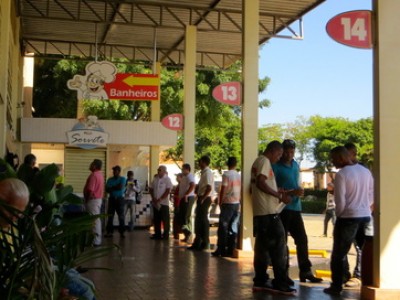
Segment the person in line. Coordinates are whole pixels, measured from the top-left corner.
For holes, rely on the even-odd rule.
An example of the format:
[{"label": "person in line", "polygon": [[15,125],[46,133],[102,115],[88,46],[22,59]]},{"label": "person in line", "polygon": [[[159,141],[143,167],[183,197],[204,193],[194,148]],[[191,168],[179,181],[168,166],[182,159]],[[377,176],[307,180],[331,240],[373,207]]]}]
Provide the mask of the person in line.
[{"label": "person in line", "polygon": [[213,256],[232,257],[234,249],[236,248],[237,237],[239,229],[240,209],[241,183],[241,175],[236,171],[237,161],[236,157],[229,157],[227,162],[228,170],[222,176],[222,181],[218,201],[220,207],[220,211],[218,229],[218,233],[217,250],[212,253]]},{"label": "person in line", "polygon": [[27,154],[24,158],[24,162],[20,166],[18,169],[17,173],[17,177],[29,186],[32,182],[35,176],[39,171],[39,168],[36,167],[36,162],[37,160],[35,155],[33,154]]},{"label": "person in line", "polygon": [[349,151],[343,146],[339,146],[331,149],[331,160],[334,166],[341,170],[336,174],[335,181],[335,193],[334,197],[336,206],[336,212],[337,220],[334,228],[333,247],[331,259],[332,282],[330,287],[324,289],[325,293],[337,296],[340,296],[346,269],[347,255],[353,242],[358,236],[363,235],[365,226],[370,222],[371,216],[371,207],[373,204],[373,178],[371,172],[366,168],[358,164],[354,164],[351,160]]},{"label": "person in line", "polygon": [[[353,243],[354,247],[356,251],[356,262],[354,270],[352,276],[350,272],[350,267],[347,259],[345,267],[347,270],[345,273],[345,278],[348,279],[345,284],[346,287],[361,287],[361,280],[362,250],[365,244],[367,239],[372,239],[374,232],[373,220],[372,215],[369,223],[364,227],[364,233],[357,236]],[[365,167],[363,164],[358,161],[357,154],[358,154],[356,144],[349,142],[343,146],[348,150],[351,160],[354,164],[358,164]]]},{"label": "person in line", "polygon": [[[150,193],[152,201],[153,210],[154,218],[154,235],[150,238],[158,240],[161,239],[168,240],[170,231],[170,223],[169,200],[169,195],[172,188],[172,184],[171,180],[168,176],[166,166],[160,165],[157,170],[157,174],[154,178],[150,186]],[[164,229],[163,234],[161,231],[161,223]]]},{"label": "person in line", "polygon": [[333,227],[335,225],[336,219],[335,207],[334,196],[334,184],[335,183],[331,182],[327,184],[327,197],[325,214],[324,221],[324,228],[322,237],[327,237],[328,225],[329,221],[332,220]]},{"label": "person in line", "polygon": [[129,213],[129,218],[128,227],[131,232],[134,229],[136,216],[135,215],[136,208],[137,194],[140,193],[140,187],[138,182],[134,177],[134,172],[132,171],[128,171],[127,173],[127,177],[125,195],[125,203],[124,216],[125,216]]},{"label": "person in line", "polygon": [[193,250],[205,250],[209,249],[210,245],[209,234],[209,218],[208,220],[209,209],[212,201],[212,197],[214,193],[214,179],[212,171],[209,167],[210,161],[210,157],[206,156],[202,156],[198,161],[201,171],[201,175],[200,180],[197,186],[197,204],[195,212],[195,238],[192,245],[186,249]]},{"label": "person in line", "polygon": [[124,232],[125,230],[125,217],[124,215],[125,201],[124,197],[126,185],[126,178],[120,175],[121,171],[121,167],[117,165],[112,168],[113,172],[113,176],[107,179],[106,186],[106,191],[109,195],[108,202],[108,211],[107,209],[108,218],[105,237],[112,237],[114,229],[113,221],[115,213],[117,213],[119,222],[119,226],[118,230],[121,238],[125,238]]},{"label": "person in line", "polygon": [[[285,231],[287,240],[288,233],[293,238],[296,246],[299,269],[299,278],[301,282],[305,282],[308,280],[313,283],[318,283],[323,280],[314,276],[311,270],[312,265],[308,255],[308,239],[305,228],[303,219],[301,214],[302,208],[299,196],[304,196],[304,191],[300,185],[300,169],[298,164],[294,159],[296,144],[293,140],[287,139],[282,142],[283,152],[282,156],[278,162],[272,165],[276,180],[279,189],[286,190],[288,194],[291,198],[291,202],[284,207],[280,215]],[[294,281],[288,277],[287,280],[290,285],[294,285]],[[287,270],[289,267],[289,254],[288,256],[287,265]]]},{"label": "person in line", "polygon": [[179,207],[181,219],[182,229],[182,233],[183,231],[185,237],[182,241],[187,243],[191,243],[192,233],[192,211],[195,199],[195,187],[196,185],[194,176],[191,172],[191,165],[186,163],[182,165],[182,173],[183,177],[180,183],[179,189],[180,207]]},{"label": "person in line", "polygon": [[174,187],[173,192],[174,207],[173,228],[173,236],[175,240],[179,240],[179,234],[182,233],[182,229],[181,218],[179,209],[180,207],[180,202],[181,200],[179,196],[179,192],[182,179],[183,175],[182,173],[177,173],[179,174],[176,174],[177,185]]},{"label": "person in line", "polygon": [[[83,191],[85,206],[87,212],[92,215],[99,215],[101,211],[104,193],[104,177],[101,171],[102,165],[102,161],[98,159],[94,159],[92,163],[90,164],[89,169],[91,172],[86,181]],[[94,223],[93,228],[94,239],[93,240],[93,246],[96,247],[101,245],[102,241],[102,229],[101,222],[100,218],[97,218]]]},{"label": "person in line", "polygon": [[[251,171],[251,196],[253,204],[253,221],[255,241],[254,252],[254,259],[253,263],[255,272],[253,291],[270,291],[277,293],[288,295],[294,295],[296,290],[290,287],[287,281],[287,252],[285,231],[278,212],[280,203],[288,204],[291,200],[286,193],[279,191],[276,183],[275,176],[271,164],[277,162],[282,155],[283,151],[282,144],[277,141],[272,141],[267,146],[264,152],[254,161]],[[274,278],[270,284],[267,269],[271,259],[274,274]]]}]

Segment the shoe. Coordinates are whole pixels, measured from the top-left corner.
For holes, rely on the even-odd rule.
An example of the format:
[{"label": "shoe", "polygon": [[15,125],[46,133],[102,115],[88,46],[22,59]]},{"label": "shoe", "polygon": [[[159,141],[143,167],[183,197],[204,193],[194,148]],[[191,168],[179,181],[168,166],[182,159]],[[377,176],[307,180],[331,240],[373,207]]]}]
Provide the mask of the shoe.
[{"label": "shoe", "polygon": [[345,287],[360,287],[361,285],[361,280],[359,278],[353,277],[351,278],[345,283]]},{"label": "shoe", "polygon": [[255,284],[253,286],[253,292],[264,291],[269,292],[274,294],[289,295],[287,296],[294,295],[295,295],[296,291],[297,290],[289,287],[287,288],[277,288],[271,285],[271,284],[266,283],[261,285]]},{"label": "shoe", "polygon": [[340,296],[341,292],[341,290],[334,288],[332,286],[328,288],[326,288],[322,291],[327,294],[329,294],[335,296]]},{"label": "shoe", "polygon": [[198,251],[202,250],[198,247],[193,245],[192,246],[185,248],[188,250],[192,250]]},{"label": "shoe", "polygon": [[215,251],[210,254],[214,257],[221,257],[222,255],[220,251],[218,250]]},{"label": "shoe", "polygon": [[294,281],[289,277],[286,278],[286,283],[290,286],[294,286],[295,282],[294,284]]},{"label": "shoe", "polygon": [[111,233],[107,233],[103,236],[106,238],[110,238],[113,237],[113,234]]},{"label": "shoe", "polygon": [[161,236],[153,235],[149,238],[155,240],[160,240],[163,238]]},{"label": "shoe", "polygon": [[200,247],[199,246],[199,250],[209,250],[210,249],[210,245],[205,243],[202,243]]},{"label": "shoe", "polygon": [[306,282],[308,280],[312,283],[319,283],[323,281],[323,279],[314,276],[311,271],[307,271],[309,272],[300,272],[299,276],[300,282]]}]

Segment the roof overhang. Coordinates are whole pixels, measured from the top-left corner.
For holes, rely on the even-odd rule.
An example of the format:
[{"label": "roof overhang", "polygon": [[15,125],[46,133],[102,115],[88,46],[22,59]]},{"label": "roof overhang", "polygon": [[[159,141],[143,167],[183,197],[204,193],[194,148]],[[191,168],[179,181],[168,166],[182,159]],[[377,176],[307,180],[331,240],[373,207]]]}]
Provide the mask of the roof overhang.
[{"label": "roof overhang", "polygon": [[[156,59],[165,65],[182,65],[184,57],[184,49],[185,29],[187,25],[195,25],[197,29],[197,67],[215,66],[223,69],[242,56],[242,1],[222,0],[168,0],[164,1],[142,0],[128,0],[124,1],[110,0],[17,0],[17,10],[21,19],[23,49],[25,53],[32,53],[36,56],[45,57],[56,54],[68,58],[77,56],[88,59],[98,58],[109,59],[110,57],[125,58],[132,61],[152,62]],[[259,27],[259,45],[274,37],[302,39],[302,26],[301,17],[326,0],[260,0]]]}]

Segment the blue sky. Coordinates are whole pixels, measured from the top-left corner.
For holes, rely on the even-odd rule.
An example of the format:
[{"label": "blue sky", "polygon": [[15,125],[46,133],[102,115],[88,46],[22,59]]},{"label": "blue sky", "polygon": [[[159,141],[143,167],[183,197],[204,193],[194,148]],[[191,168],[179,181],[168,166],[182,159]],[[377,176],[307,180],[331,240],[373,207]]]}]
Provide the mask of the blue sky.
[{"label": "blue sky", "polygon": [[355,120],[372,116],[373,97],[372,72],[372,50],[353,48],[337,43],[328,36],[325,29],[326,24],[331,18],[340,13],[353,10],[371,9],[371,0],[328,0],[307,14],[303,19],[304,31],[304,40],[292,40],[277,38],[273,38],[260,49],[260,56],[259,77],[268,76],[271,80],[266,92],[260,95],[260,99],[270,99],[271,107],[259,111],[259,122],[260,128],[263,124],[294,122],[298,116],[308,117],[316,114],[326,117],[342,117]]}]

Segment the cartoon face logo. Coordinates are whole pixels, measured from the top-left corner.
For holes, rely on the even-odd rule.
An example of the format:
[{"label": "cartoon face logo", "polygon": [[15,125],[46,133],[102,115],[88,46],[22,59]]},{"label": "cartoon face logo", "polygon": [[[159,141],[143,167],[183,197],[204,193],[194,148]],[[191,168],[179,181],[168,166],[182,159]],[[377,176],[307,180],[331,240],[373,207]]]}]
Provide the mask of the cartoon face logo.
[{"label": "cartoon face logo", "polygon": [[110,62],[105,61],[103,62],[92,62],[86,65],[86,76],[76,75],[72,79],[68,80],[67,85],[69,89],[77,91],[77,96],[78,100],[89,99],[102,100],[109,99],[108,95],[104,89],[104,84],[113,82],[116,76],[117,70],[116,66]]}]

